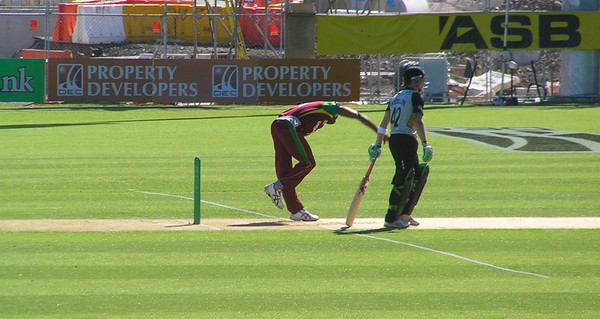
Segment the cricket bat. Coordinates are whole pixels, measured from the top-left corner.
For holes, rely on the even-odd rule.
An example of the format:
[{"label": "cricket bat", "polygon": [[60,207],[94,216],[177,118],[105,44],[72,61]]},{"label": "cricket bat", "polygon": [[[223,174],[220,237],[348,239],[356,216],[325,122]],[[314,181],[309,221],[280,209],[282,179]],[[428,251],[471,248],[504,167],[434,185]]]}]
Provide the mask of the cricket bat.
[{"label": "cricket bat", "polygon": [[376,161],[376,158],[371,160],[371,161],[368,169],[366,173],[360,183],[351,204],[347,214],[345,225],[350,228],[353,224],[358,212],[361,203],[364,196],[369,183],[370,176]]}]

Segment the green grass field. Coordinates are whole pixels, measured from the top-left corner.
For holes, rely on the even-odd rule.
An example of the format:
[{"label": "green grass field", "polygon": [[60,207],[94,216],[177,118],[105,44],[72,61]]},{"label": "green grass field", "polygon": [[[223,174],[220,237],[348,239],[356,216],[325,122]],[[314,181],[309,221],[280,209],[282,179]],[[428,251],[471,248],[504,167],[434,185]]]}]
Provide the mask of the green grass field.
[{"label": "green grass field", "polygon": [[397,231],[376,234],[378,237],[421,245],[524,271],[533,271],[551,278],[543,278],[498,270],[443,255],[392,243],[321,231],[293,232],[281,231],[82,233],[0,233],[2,244],[0,312],[3,318],[63,318],[100,317],[125,318],[329,318],[597,318],[600,313],[599,235],[597,230],[441,231]]},{"label": "green grass field", "polygon": [[[375,318],[600,318],[600,231],[595,230],[417,230],[364,232],[346,236],[329,231],[112,232],[0,232],[0,318]],[[202,200],[223,205],[203,204],[202,218],[254,218],[252,212],[286,218],[288,213],[276,209],[262,191],[262,186],[275,180],[269,125],[284,106],[238,106],[197,108],[97,105],[53,105],[28,107],[0,106],[0,219],[138,219],[177,218],[192,219],[193,173],[193,157],[202,157]],[[424,217],[600,217],[600,152],[523,152],[501,149],[438,134],[429,134],[435,153],[429,183],[414,215]],[[318,166],[297,190],[309,209],[324,218],[343,218],[355,189],[368,165],[367,149],[376,135],[356,121],[342,119],[310,136]],[[430,107],[424,118],[429,128],[537,128],[600,135],[600,107],[586,106],[503,107]],[[359,217],[384,217],[393,163],[386,148],[376,166]],[[382,104],[356,107],[378,123],[384,113]],[[148,194],[143,192],[181,196],[185,198]],[[542,143],[539,150],[555,147]]]},{"label": "green grass field", "polygon": [[[269,129],[270,123],[282,107],[240,107],[199,109],[179,108],[121,108],[101,107],[50,110],[6,109],[0,112],[0,160],[1,174],[0,197],[3,219],[59,218],[182,218],[190,216],[191,203],[187,200],[135,193],[131,189],[192,197],[193,193],[193,157],[202,157],[202,194],[204,200],[282,217],[287,215],[273,207],[262,191],[262,186],[274,180],[273,153]],[[436,149],[428,186],[417,215],[426,217],[529,216],[597,216],[600,205],[599,172],[600,153],[523,153],[501,150],[430,133],[429,141]],[[318,166],[297,190],[309,209],[325,218],[342,217],[368,164],[367,149],[376,135],[357,121],[342,118],[336,125],[324,128],[310,137]],[[429,110],[426,115],[427,125],[432,128],[449,127],[543,127],[558,130],[600,134],[599,108],[443,108]],[[378,217],[384,214],[392,173],[392,160],[386,148],[374,171],[368,195],[362,205],[361,217]],[[205,206],[203,217],[248,217],[245,213],[215,206]],[[384,106],[359,107],[377,123],[381,120]]]}]

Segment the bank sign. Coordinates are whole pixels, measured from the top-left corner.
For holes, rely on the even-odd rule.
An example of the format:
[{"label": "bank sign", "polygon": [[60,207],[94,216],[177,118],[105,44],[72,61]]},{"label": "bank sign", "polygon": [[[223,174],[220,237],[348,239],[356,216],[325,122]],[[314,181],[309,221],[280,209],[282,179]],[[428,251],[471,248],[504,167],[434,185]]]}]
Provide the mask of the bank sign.
[{"label": "bank sign", "polygon": [[0,59],[0,102],[42,102],[45,98],[45,67],[44,60],[40,59]]},{"label": "bank sign", "polygon": [[[502,50],[504,43],[505,16],[503,11],[484,13],[421,14],[412,14],[388,16],[318,16],[317,53],[323,55],[356,54],[387,54],[454,51]],[[598,34],[600,27],[600,12],[510,12],[508,19],[507,48],[511,50],[600,50],[600,38]]]},{"label": "bank sign", "polygon": [[271,102],[292,103],[311,100],[326,100],[347,101],[358,100],[360,96],[360,60],[313,59],[227,60],[167,60],[123,59],[53,59],[49,61],[48,74],[48,99],[52,101],[123,102],[123,101],[168,103],[180,102],[189,103],[199,102],[238,103]]}]

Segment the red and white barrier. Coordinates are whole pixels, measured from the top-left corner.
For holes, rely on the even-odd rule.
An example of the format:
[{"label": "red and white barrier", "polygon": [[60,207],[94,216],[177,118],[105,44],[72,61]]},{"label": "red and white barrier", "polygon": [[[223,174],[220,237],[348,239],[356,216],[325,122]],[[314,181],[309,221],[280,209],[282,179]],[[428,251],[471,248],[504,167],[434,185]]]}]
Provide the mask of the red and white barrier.
[{"label": "red and white barrier", "polygon": [[79,5],[77,11],[78,15],[72,37],[72,43],[92,44],[111,43],[120,43],[126,41],[125,30],[123,20],[123,5]]}]

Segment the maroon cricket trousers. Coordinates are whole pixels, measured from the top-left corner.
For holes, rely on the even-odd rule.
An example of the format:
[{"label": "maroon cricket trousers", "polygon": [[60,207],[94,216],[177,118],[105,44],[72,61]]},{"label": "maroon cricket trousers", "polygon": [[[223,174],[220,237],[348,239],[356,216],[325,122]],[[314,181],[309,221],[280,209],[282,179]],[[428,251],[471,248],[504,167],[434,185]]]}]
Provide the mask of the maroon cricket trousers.
[{"label": "maroon cricket trousers", "polygon": [[[311,171],[316,165],[314,157],[311,148],[304,135],[299,134],[299,129],[295,127],[293,122],[283,118],[279,118],[274,120],[271,126],[271,132],[274,144],[275,156],[275,166],[277,177],[283,186],[282,194],[288,210],[293,214],[305,208],[297,196],[296,188]],[[294,159],[298,162],[293,166],[292,159]]]}]

